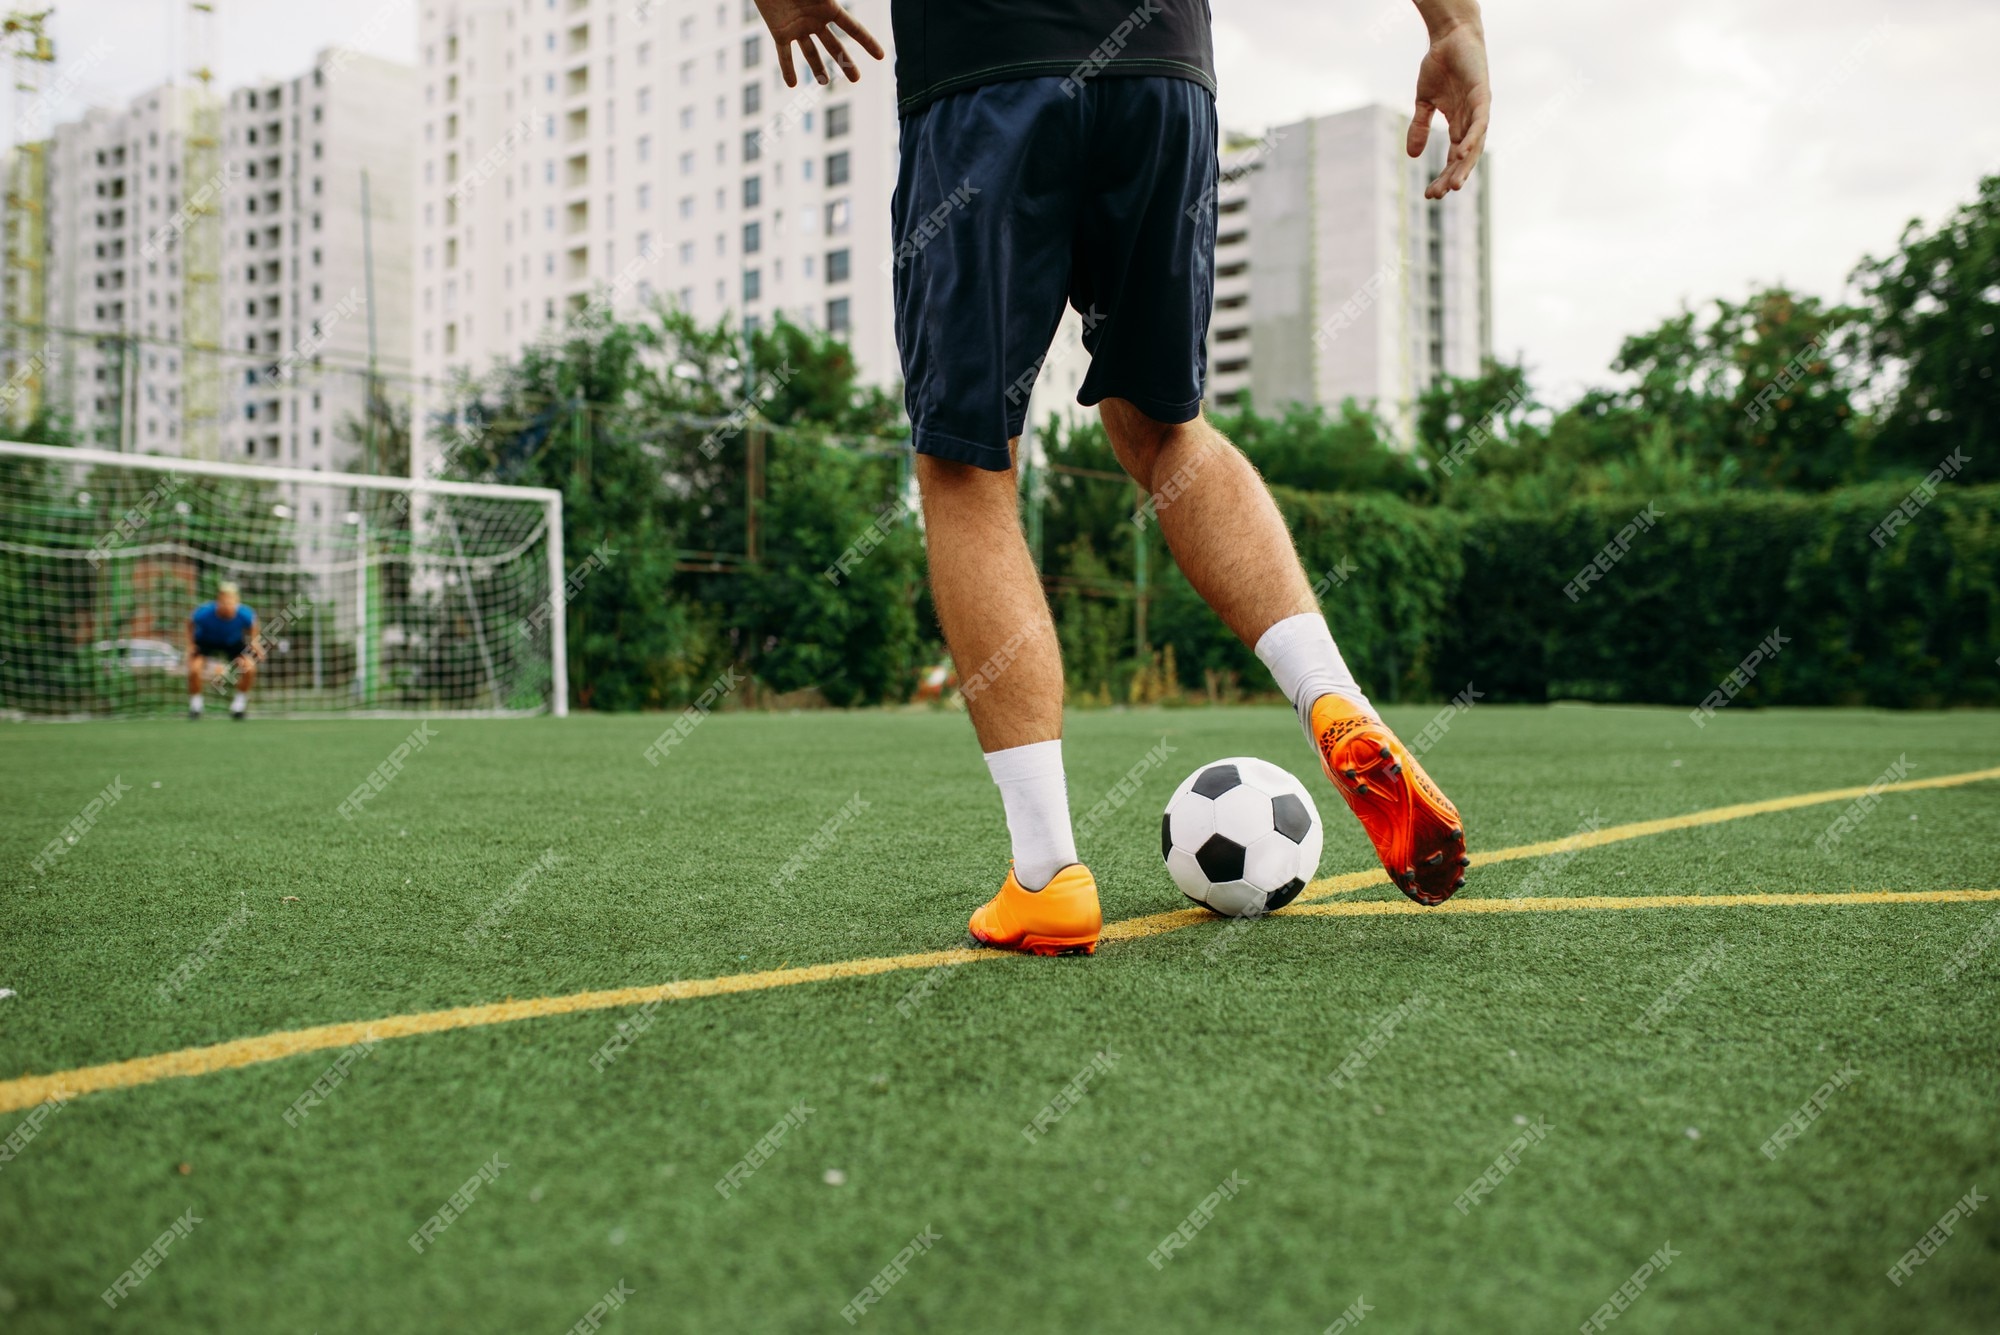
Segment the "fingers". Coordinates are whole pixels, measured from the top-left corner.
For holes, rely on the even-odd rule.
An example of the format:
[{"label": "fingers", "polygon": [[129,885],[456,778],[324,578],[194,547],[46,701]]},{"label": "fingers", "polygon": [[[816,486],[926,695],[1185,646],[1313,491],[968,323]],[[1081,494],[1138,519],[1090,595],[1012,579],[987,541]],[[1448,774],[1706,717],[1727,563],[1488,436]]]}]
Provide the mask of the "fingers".
[{"label": "fingers", "polygon": [[810,33],[797,38],[798,45],[819,84],[826,85],[830,82],[823,60],[818,48],[813,41]]},{"label": "fingers", "polygon": [[798,83],[794,62],[789,41],[779,40],[776,43],[782,77],[787,87],[797,87]]},{"label": "fingers", "polygon": [[1406,140],[1406,154],[1413,159],[1421,157],[1429,140],[1432,120],[1437,110],[1436,105],[1419,96],[1415,105],[1415,110]]},{"label": "fingers", "polygon": [[866,28],[843,8],[836,10],[833,21],[855,39],[867,53],[877,60],[885,59],[885,50]]},{"label": "fingers", "polygon": [[819,41],[825,46],[835,62],[846,75],[849,82],[858,82],[860,76],[858,68],[830,26],[822,29],[815,34]]}]

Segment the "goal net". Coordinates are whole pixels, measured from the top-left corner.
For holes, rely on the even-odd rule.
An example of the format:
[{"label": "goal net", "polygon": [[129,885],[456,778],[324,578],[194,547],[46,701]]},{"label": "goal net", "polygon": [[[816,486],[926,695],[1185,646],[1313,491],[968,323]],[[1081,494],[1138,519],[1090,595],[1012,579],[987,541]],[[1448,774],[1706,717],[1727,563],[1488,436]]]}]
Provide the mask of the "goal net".
[{"label": "goal net", "polygon": [[[567,713],[560,493],[546,489],[325,473],[0,442],[0,710],[13,717],[134,716],[184,711],[188,702],[189,617],[227,581],[256,615],[252,712],[308,715],[358,712]],[[210,659],[203,687],[226,698],[237,686],[235,665]]]}]

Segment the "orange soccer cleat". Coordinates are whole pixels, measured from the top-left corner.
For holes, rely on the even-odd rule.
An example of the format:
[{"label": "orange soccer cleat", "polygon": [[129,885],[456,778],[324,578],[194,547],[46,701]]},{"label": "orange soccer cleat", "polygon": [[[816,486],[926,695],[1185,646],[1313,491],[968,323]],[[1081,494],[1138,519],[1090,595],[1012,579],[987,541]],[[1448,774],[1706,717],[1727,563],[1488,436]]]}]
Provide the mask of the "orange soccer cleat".
[{"label": "orange soccer cleat", "polygon": [[1011,868],[999,892],[972,915],[969,931],[982,944],[1041,955],[1094,954],[1103,921],[1094,876],[1079,862],[1063,868],[1039,892],[1023,889]]},{"label": "orange soccer cleat", "polygon": [[1390,878],[1407,897],[1428,907],[1443,903],[1463,885],[1467,866],[1463,823],[1456,809],[1389,728],[1339,695],[1325,695],[1313,704],[1310,728],[1326,774],[1365,828]]}]

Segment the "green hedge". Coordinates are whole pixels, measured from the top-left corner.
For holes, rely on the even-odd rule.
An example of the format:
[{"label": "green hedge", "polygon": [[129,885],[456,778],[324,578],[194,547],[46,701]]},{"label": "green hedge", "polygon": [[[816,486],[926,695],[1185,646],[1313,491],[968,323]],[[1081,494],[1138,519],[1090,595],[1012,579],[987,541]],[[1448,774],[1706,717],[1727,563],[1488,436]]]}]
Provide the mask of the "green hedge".
[{"label": "green hedge", "polygon": [[[1904,484],[1879,484],[1812,495],[1760,493],[1657,499],[1658,524],[1630,536],[1628,551],[1573,602],[1563,590],[1643,508],[1645,501],[1586,499],[1550,514],[1472,514],[1418,507],[1389,498],[1280,492],[1278,497],[1344,654],[1370,693],[1386,699],[1446,699],[1471,682],[1487,701],[1561,698],[1695,705],[1775,629],[1787,642],[1737,698],[1756,704],[1866,704],[1907,708],[2000,702],[2000,488],[1945,485],[1901,531],[1879,547],[1870,534],[1910,492]],[[1266,681],[1252,656],[1223,631],[1175,572],[1160,580],[1152,639],[1173,646],[1184,685],[1200,688],[1206,667],[1238,671],[1252,687]]]}]

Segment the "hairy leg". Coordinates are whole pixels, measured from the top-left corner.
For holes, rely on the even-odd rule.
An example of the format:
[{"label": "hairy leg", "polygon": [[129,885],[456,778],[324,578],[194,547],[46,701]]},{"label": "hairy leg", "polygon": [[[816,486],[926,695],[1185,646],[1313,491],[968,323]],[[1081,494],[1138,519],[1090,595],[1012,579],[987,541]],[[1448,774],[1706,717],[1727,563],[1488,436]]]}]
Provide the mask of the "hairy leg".
[{"label": "hairy leg", "polygon": [[247,655],[236,660],[237,673],[235,681],[235,690],[248,694],[254,685],[257,673],[256,660],[252,657]]},{"label": "hairy leg", "polygon": [[1060,738],[1064,676],[1050,612],[1020,524],[1015,471],[1000,473],[920,454],[916,462],[924,508],[930,576],[933,599],[982,750],[989,753]]},{"label": "hairy leg", "polygon": [[205,660],[201,655],[191,654],[188,659],[188,688],[190,696],[197,696],[203,694],[205,687]]},{"label": "hairy leg", "polygon": [[1200,416],[1184,424],[1164,424],[1151,419],[1128,401],[1107,397],[1099,409],[1113,449],[1124,469],[1152,496],[1159,527],[1171,551],[1192,586],[1245,644],[1254,648],[1266,630],[1286,618],[1320,610],[1283,520],[1260,475],[1231,442]]}]

